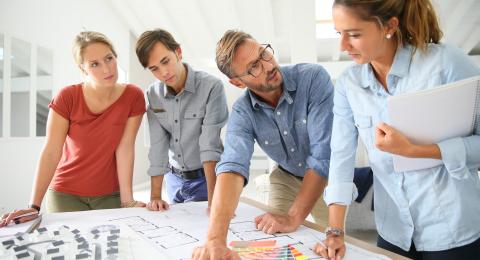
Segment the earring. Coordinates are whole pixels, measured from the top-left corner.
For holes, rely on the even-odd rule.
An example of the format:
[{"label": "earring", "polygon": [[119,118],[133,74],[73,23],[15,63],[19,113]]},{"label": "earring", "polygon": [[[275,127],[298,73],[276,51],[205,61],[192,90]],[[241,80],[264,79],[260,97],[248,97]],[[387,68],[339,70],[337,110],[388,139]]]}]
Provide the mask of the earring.
[{"label": "earring", "polygon": [[389,33],[387,35],[386,33],[386,38],[389,39],[390,39],[392,35]]}]

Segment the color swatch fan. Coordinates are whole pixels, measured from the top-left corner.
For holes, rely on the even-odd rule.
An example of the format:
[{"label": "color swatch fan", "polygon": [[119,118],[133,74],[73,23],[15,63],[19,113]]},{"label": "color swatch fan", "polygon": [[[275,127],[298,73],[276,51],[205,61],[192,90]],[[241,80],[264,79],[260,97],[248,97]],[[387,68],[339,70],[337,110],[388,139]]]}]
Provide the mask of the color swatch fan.
[{"label": "color swatch fan", "polygon": [[268,240],[266,241],[232,241],[230,245],[234,251],[238,253],[242,259],[253,259],[288,260],[304,260],[308,258],[292,246],[288,245],[279,247],[276,247],[276,240]]}]

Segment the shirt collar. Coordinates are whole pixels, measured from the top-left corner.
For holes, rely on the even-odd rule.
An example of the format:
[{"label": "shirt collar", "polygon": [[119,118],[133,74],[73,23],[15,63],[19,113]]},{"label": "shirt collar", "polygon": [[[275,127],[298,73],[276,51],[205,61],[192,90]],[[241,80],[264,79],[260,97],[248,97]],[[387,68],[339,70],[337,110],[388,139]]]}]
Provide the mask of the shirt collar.
[{"label": "shirt collar", "polygon": [[[278,103],[280,104],[285,99],[287,103],[291,104],[293,103],[293,99],[290,92],[295,92],[297,87],[296,82],[292,80],[288,74],[285,72],[287,72],[282,66],[279,70],[282,76],[283,82],[283,92]],[[259,98],[257,95],[248,89],[247,88],[247,92],[250,98],[252,106],[255,109],[260,109],[260,107],[270,107],[270,106],[261,100]]]},{"label": "shirt collar", "polygon": [[407,46],[398,48],[397,52],[396,52],[392,66],[390,70],[389,74],[397,76],[401,78],[405,76],[408,72],[410,67],[412,58],[413,58],[412,51],[413,51],[412,46],[408,45]]},{"label": "shirt collar", "polygon": [[[188,63],[183,63],[183,65],[185,65],[187,75],[184,88],[181,92],[186,91],[193,93],[195,93],[196,88],[195,81],[195,72]],[[176,96],[175,95],[171,89],[164,83],[160,82],[161,85],[163,85],[163,94],[165,98],[172,97]]]},{"label": "shirt collar", "polygon": [[[395,55],[389,74],[389,75],[393,75],[401,78],[405,76],[408,72],[411,64],[412,56],[412,48],[409,44],[408,46],[398,48]],[[366,88],[371,87],[375,85],[376,79],[372,67],[370,63],[362,65],[362,76],[361,87]]]}]

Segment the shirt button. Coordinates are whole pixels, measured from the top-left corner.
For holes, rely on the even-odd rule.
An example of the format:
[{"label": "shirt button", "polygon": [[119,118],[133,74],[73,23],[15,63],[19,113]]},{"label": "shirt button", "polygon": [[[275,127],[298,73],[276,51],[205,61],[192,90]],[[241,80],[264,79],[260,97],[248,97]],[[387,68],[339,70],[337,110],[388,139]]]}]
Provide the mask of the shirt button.
[{"label": "shirt button", "polygon": [[286,131],[284,131],[283,134],[286,135],[289,133]]},{"label": "shirt button", "polygon": [[176,98],[176,102],[179,102],[178,98],[177,100]]},{"label": "shirt button", "polygon": [[296,150],[293,148],[290,149],[292,153],[293,152]]},{"label": "shirt button", "polygon": [[175,123],[178,123],[178,121],[179,120],[175,119]]},{"label": "shirt button", "polygon": [[175,139],[175,142],[178,142],[178,139]]},{"label": "shirt button", "polygon": [[281,112],[279,111],[277,111],[277,115],[281,115]]},{"label": "shirt button", "polygon": [[193,114],[193,117],[196,117],[196,114]]},{"label": "shirt button", "polygon": [[301,163],[299,163],[298,166],[301,167],[304,165]]},{"label": "shirt button", "polygon": [[302,121],[305,125],[307,121],[306,120],[306,119],[303,119]]},{"label": "shirt button", "polygon": [[181,157],[181,155],[179,154],[176,156]]},{"label": "shirt button", "polygon": [[264,142],[266,146],[267,145],[270,143],[267,141]]}]

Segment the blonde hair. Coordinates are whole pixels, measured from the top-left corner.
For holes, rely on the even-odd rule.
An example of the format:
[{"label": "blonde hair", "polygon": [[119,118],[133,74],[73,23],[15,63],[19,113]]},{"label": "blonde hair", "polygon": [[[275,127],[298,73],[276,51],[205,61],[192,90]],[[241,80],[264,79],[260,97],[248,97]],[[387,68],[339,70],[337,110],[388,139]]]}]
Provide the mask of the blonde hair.
[{"label": "blonde hair", "polygon": [[216,64],[220,71],[230,78],[234,77],[234,73],[231,67],[232,62],[236,51],[239,45],[243,43],[248,39],[254,39],[251,35],[239,30],[227,30],[217,44],[216,51]]},{"label": "blonde hair", "polygon": [[83,62],[83,53],[86,47],[87,47],[91,44],[96,43],[101,43],[107,45],[110,49],[115,57],[118,57],[112,43],[104,34],[98,32],[90,31],[83,31],[76,36],[74,42],[72,50],[75,62],[80,66]]},{"label": "blonde hair", "polygon": [[430,0],[335,0],[333,6],[344,6],[351,10],[363,20],[379,22],[381,27],[385,25],[392,17],[397,17],[399,21],[399,25],[398,32],[395,33],[397,41],[399,45],[412,45],[414,50],[419,49],[422,51],[426,50],[428,43],[439,43],[443,35],[438,22],[436,13]]}]

